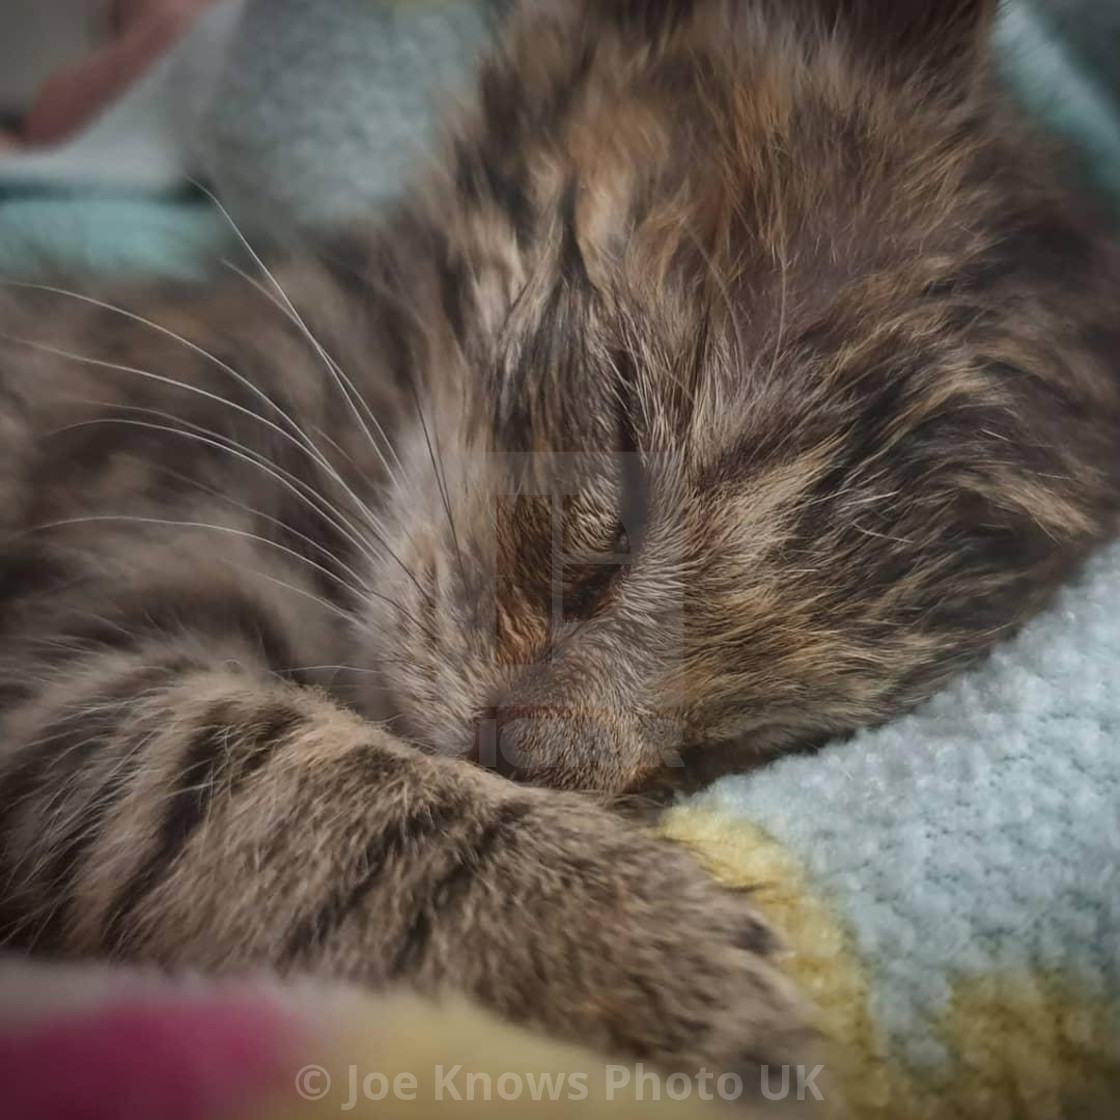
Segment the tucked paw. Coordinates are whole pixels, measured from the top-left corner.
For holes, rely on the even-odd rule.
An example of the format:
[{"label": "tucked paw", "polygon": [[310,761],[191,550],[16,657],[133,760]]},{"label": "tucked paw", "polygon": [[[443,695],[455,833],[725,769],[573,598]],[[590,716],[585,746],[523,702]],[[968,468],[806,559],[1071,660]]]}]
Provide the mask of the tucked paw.
[{"label": "tucked paw", "polygon": [[473,911],[462,947],[470,951],[463,963],[471,989],[504,1014],[590,1046],[604,1054],[658,1066],[665,1072],[732,1074],[742,1077],[746,1099],[759,1099],[762,1067],[805,1063],[812,1041],[797,992],[774,962],[779,939],[754,908],[747,893],[721,888],[684,848],[654,838],[574,796],[527,797],[515,843],[485,869],[480,889],[491,905]]},{"label": "tucked paw", "polygon": [[688,1072],[704,1068],[717,1074],[734,1073],[757,1092],[762,1066],[778,1067],[804,1061],[812,1038],[805,1024],[803,1005],[792,983],[775,964],[780,940],[757,912],[746,893],[722,889],[684,852],[651,842],[658,867],[648,867],[632,888],[636,899],[626,918],[631,928],[618,959],[619,981],[605,990],[604,1016],[616,1038],[632,1056],[647,1057],[668,1070]]}]

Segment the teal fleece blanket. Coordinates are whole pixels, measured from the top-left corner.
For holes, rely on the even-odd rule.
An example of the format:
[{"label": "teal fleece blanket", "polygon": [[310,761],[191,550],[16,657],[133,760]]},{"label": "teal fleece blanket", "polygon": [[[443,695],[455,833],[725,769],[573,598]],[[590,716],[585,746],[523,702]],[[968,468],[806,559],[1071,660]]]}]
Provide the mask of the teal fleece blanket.
[{"label": "teal fleece blanket", "polygon": [[[943,694],[909,717],[808,757],[789,758],[758,773],[725,779],[678,810],[675,831],[725,847],[729,862],[782,881],[774,909],[799,955],[793,966],[819,1003],[825,1028],[844,1037],[855,1066],[839,1079],[857,1116],[1051,1117],[1082,1115],[1087,1101],[1120,1100],[1120,555],[1119,545],[1103,550],[1042,618]],[[475,4],[361,0],[269,0],[270,19],[255,26],[251,49],[238,56],[236,111],[245,113],[258,142],[250,154],[269,199],[314,221],[390,198],[430,132],[429,95],[462,67],[484,34],[484,16]],[[1074,140],[1088,174],[1120,208],[1120,10],[1111,0],[1017,0],[1003,9],[995,37],[1006,78],[1038,116]],[[209,205],[196,199],[13,193],[0,197],[0,274],[25,278],[43,258],[102,269],[187,274],[226,245],[230,231]]]}]

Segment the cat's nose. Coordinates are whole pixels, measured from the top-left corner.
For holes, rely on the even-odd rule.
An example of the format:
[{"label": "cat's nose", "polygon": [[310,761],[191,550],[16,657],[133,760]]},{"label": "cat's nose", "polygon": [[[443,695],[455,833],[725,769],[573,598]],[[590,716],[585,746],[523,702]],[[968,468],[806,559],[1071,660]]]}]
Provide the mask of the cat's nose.
[{"label": "cat's nose", "polygon": [[470,761],[514,782],[558,788],[620,792],[632,789],[646,782],[652,774],[665,768],[684,766],[679,752],[681,728],[675,719],[606,705],[576,705],[570,702],[543,703],[535,697],[531,703],[519,696],[501,703],[482,706],[475,714],[471,747],[467,756]]}]

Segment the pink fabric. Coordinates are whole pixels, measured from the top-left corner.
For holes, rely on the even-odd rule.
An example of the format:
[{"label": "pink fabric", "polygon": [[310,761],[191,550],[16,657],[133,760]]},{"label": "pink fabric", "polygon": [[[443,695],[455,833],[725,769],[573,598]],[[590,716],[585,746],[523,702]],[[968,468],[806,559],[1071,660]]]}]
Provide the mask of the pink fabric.
[{"label": "pink fabric", "polygon": [[0,1115],[9,1120],[216,1120],[245,1110],[255,1100],[287,1088],[286,1059],[291,1054],[295,1031],[293,1024],[264,1002],[213,999],[196,1002],[126,1004],[78,1016],[68,1016],[26,1029],[0,1031]]}]

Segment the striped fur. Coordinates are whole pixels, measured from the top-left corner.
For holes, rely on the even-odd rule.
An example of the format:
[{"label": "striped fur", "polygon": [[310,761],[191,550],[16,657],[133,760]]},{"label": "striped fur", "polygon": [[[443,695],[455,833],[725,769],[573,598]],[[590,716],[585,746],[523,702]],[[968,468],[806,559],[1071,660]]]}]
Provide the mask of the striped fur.
[{"label": "striped fur", "polygon": [[914,704],[1033,613],[1087,550],[1113,530],[1120,477],[1118,254],[1087,202],[1053,180],[1054,153],[1031,138],[988,81],[981,42],[993,5],[754,0],[533,2],[482,74],[478,104],[453,130],[442,171],[389,219],[193,288],[147,286],[102,297],[43,287],[0,295],[0,811],[1,937],[39,953],[149,960],[219,972],[261,966],[467,993],[509,1016],[609,1050],[674,1066],[747,1070],[794,1055],[805,1042],[795,1001],[769,961],[774,941],[745,898],[720,891],[691,860],[576,791],[622,794],[660,781],[673,760],[752,759],[882,720]]}]

